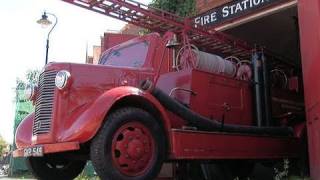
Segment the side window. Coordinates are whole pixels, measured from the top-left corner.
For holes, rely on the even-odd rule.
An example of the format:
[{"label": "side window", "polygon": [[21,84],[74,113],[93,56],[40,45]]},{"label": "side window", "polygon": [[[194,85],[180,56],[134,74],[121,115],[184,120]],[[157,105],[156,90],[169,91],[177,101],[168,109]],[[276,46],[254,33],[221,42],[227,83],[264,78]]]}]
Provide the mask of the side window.
[{"label": "side window", "polygon": [[142,67],[144,64],[148,53],[149,43],[146,41],[142,41],[144,42],[140,42],[128,45],[128,46],[117,49],[112,50],[107,56],[103,58],[101,62],[105,65],[117,66],[126,67]]}]

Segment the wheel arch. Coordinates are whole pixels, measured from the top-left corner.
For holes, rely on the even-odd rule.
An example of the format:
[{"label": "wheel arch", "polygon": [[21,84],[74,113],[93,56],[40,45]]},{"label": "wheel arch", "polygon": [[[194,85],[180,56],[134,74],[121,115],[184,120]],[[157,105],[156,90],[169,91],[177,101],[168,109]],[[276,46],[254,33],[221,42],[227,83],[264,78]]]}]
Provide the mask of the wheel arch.
[{"label": "wheel arch", "polygon": [[32,144],[32,131],[33,121],[36,113],[32,112],[23,119],[18,126],[16,131],[15,138],[15,142],[18,148],[21,148],[29,146]]},{"label": "wheel arch", "polygon": [[104,120],[105,121],[108,115],[113,112],[121,108],[126,107],[133,107],[141,109],[151,114],[156,120],[160,125],[164,134],[165,134],[166,143],[166,147],[167,151],[169,151],[170,145],[170,135],[169,135],[171,127],[170,121],[164,111],[161,111],[157,105],[152,101],[144,96],[140,96],[131,94],[132,95],[125,96],[120,99],[113,104],[107,114],[105,115]]},{"label": "wheel arch", "polygon": [[94,138],[101,127],[106,120],[106,117],[116,110],[122,107],[126,107],[130,106],[140,108],[148,112],[153,115],[163,128],[166,138],[168,146],[167,149],[170,148],[170,134],[171,125],[170,120],[165,109],[155,97],[149,93],[141,90],[135,87],[125,86],[114,88],[104,93],[92,103],[89,106],[80,116],[75,119],[73,126],[66,130],[59,138],[60,141],[77,141],[83,144],[88,144]]}]

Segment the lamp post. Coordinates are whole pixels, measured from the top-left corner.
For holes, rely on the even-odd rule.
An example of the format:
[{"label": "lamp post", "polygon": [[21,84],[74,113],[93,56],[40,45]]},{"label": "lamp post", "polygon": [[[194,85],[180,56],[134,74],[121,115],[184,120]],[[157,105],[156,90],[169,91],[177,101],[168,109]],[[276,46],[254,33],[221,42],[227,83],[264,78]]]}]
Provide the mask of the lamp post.
[{"label": "lamp post", "polygon": [[45,28],[51,25],[53,23],[48,19],[48,15],[53,16],[55,20],[55,21],[54,25],[53,25],[48,33],[46,43],[46,55],[45,64],[49,63],[48,62],[49,43],[49,41],[50,35],[53,30],[57,24],[58,23],[58,19],[57,16],[51,13],[44,12],[42,15],[41,19],[40,19],[36,22],[41,25],[44,29]]}]

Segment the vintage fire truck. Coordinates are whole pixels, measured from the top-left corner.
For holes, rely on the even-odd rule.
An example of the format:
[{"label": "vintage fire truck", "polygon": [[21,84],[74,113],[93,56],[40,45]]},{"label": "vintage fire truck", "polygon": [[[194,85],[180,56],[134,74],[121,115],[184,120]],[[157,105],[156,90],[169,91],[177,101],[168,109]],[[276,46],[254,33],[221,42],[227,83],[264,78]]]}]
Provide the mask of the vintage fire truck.
[{"label": "vintage fire truck", "polygon": [[[26,93],[35,105],[35,112],[27,116],[18,127],[16,134],[16,143],[18,148],[14,153],[14,157],[26,157],[31,171],[40,179],[73,179],[82,171],[87,161],[91,160],[96,171],[101,179],[155,179],[166,161],[174,164],[175,179],[224,179],[245,178],[251,171],[255,163],[259,162],[267,166],[272,166],[284,160],[293,162],[289,173],[308,174],[308,154],[310,158],[310,170],[312,179],[320,179],[319,140],[319,84],[317,74],[320,63],[316,62],[319,57],[320,25],[318,20],[320,13],[320,2],[316,0],[296,0],[296,12],[299,19],[300,43],[302,58],[302,68],[287,61],[282,57],[259,45],[249,45],[250,37],[267,37],[267,33],[263,34],[247,34],[244,41],[211,28],[202,26],[189,19],[184,19],[173,14],[130,0],[63,0],[69,3],[149,29],[154,33],[138,37],[106,50],[103,54],[98,65],[63,63],[50,63],[45,66],[39,77],[38,84],[30,85]],[[198,17],[197,21],[203,23],[207,21]],[[278,1],[280,5],[285,5],[286,1]],[[307,150],[307,139],[309,143],[309,154]],[[228,34],[238,35],[235,31]],[[278,45],[280,41],[272,44]],[[302,84],[302,73],[304,80]]]}]

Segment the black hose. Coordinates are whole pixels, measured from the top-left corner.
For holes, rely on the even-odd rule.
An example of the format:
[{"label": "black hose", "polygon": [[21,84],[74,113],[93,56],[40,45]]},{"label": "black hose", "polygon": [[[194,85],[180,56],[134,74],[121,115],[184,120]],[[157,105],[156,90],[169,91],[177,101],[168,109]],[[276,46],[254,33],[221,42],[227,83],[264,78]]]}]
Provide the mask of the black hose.
[{"label": "black hose", "polygon": [[236,133],[243,133],[250,134],[265,135],[284,136],[288,136],[292,135],[292,129],[287,127],[262,127],[248,126],[240,125],[222,124],[216,120],[205,117],[192,111],[168,95],[157,88],[154,88],[151,92],[155,98],[157,98],[162,105],[168,110],[185,120],[189,125],[196,127],[200,130],[209,131],[218,131]]}]

